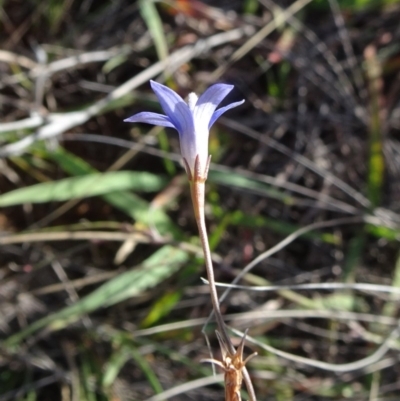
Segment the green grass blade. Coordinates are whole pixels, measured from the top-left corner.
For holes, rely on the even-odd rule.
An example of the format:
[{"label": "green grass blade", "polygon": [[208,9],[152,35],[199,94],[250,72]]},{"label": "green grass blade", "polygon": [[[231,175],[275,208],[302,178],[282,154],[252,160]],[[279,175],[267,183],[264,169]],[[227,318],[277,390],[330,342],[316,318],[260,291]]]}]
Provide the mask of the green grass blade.
[{"label": "green grass blade", "polygon": [[347,283],[353,283],[355,280],[357,268],[359,267],[361,262],[366,243],[366,237],[364,231],[361,231],[349,240],[348,246],[347,253],[343,266],[343,274],[342,272],[343,281]]},{"label": "green grass blade", "polygon": [[266,196],[270,198],[277,199],[288,205],[291,205],[295,203],[293,198],[282,191],[277,190],[266,184],[243,176],[238,173],[234,173],[228,174],[224,172],[214,171],[210,171],[208,177],[208,182],[225,185],[227,186],[241,188],[254,191],[262,195]]},{"label": "green grass blade", "polygon": [[[398,302],[395,295],[391,293],[390,297],[389,295],[390,299],[384,306],[382,312],[384,316],[395,316],[396,313],[398,309]],[[392,286],[396,288],[400,288],[400,253],[399,251],[397,258],[393,275]]]},{"label": "green grass blade", "polygon": [[[180,236],[180,232],[176,225],[172,223],[167,214],[162,209],[151,208],[149,203],[133,193],[125,191],[120,191],[101,196],[104,200],[136,221],[140,222],[149,226],[155,227],[162,234],[172,234],[175,238]],[[51,158],[66,172],[71,175],[80,176],[99,172],[82,159],[68,152],[60,146],[55,151],[47,153],[47,157]]]},{"label": "green grass blade", "polygon": [[371,116],[369,130],[369,145],[368,180],[368,198],[373,208],[379,206],[381,200],[385,166],[383,153],[382,132],[380,117],[380,108],[379,104],[381,80],[381,67],[374,48],[371,45],[366,52],[366,68],[369,81],[370,103],[370,114]]},{"label": "green grass blade", "polygon": [[168,314],[180,300],[182,295],[181,291],[176,290],[174,291],[170,291],[159,298],[152,306],[149,312],[145,318],[142,322],[140,326],[141,328],[149,327],[153,325],[158,322],[161,318]]},{"label": "green grass blade", "polygon": [[366,224],[365,226],[366,230],[368,233],[373,235],[378,238],[383,238],[390,241],[400,241],[400,229],[382,226],[377,226],[370,224]]},{"label": "green grass blade", "polygon": [[59,147],[51,152],[45,152],[45,156],[55,161],[62,170],[67,173],[74,176],[85,175],[94,173],[99,172],[95,169],[88,163],[81,158],[67,151],[63,147]]},{"label": "green grass blade", "polygon": [[257,10],[259,6],[259,4],[258,0],[245,0],[243,3],[243,11],[245,14],[256,15]]},{"label": "green grass blade", "polygon": [[163,391],[162,386],[149,362],[147,361],[146,356],[141,354],[138,350],[137,346],[131,339],[127,337],[126,333],[120,334],[118,333],[115,337],[113,343],[113,348],[116,349],[107,363],[105,367],[102,379],[102,386],[106,392],[110,392],[110,388],[114,385],[118,375],[124,365],[131,357],[142,371],[146,377],[149,383],[157,395]]},{"label": "green grass blade", "polygon": [[14,190],[0,196],[0,206],[2,207],[27,203],[42,203],[54,201],[64,201],[72,199],[102,195],[125,190],[133,190],[143,192],[149,192],[161,190],[166,183],[165,179],[150,173],[142,172],[118,171],[119,172],[97,173],[63,179],[57,181],[42,183]]},{"label": "green grass blade", "polygon": [[130,352],[133,358],[139,367],[145,375],[149,383],[152,387],[156,394],[159,394],[163,392],[163,388],[154,371],[149,363],[145,357],[140,354],[136,348],[130,347]]},{"label": "green grass blade", "polygon": [[104,373],[102,379],[102,387],[107,391],[115,382],[120,371],[125,364],[129,359],[129,350],[126,349],[126,347],[121,347],[112,353],[104,368]]},{"label": "green grass blade", "polygon": [[152,0],[140,0],[139,4],[140,12],[147,26],[154,41],[158,58],[162,60],[166,59],[168,55],[168,48],[163,29],[162,22],[158,13],[156,6]]}]

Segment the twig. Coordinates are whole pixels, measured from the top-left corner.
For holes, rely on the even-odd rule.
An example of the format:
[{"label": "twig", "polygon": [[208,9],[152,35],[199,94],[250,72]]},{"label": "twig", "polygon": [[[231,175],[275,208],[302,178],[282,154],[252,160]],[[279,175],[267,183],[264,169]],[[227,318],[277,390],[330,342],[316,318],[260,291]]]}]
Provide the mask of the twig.
[{"label": "twig", "polygon": [[45,119],[41,116],[35,113],[34,113],[31,117],[24,119],[12,122],[0,124],[0,133],[7,132],[19,131],[20,130],[37,128],[38,127],[44,123]]},{"label": "twig", "polygon": [[10,64],[17,64],[24,68],[32,69],[36,67],[37,67],[37,63],[33,60],[27,57],[20,55],[14,53],[9,51],[4,50],[0,50],[0,62],[2,62]]},{"label": "twig", "polygon": [[163,401],[167,399],[170,399],[180,394],[185,394],[189,392],[198,388],[202,388],[209,385],[221,382],[223,381],[223,374],[219,374],[219,375],[202,378],[195,380],[176,386],[165,391],[161,393],[146,399],[143,401]]},{"label": "twig", "polygon": [[[298,318],[309,319],[331,319],[350,321],[357,321],[369,323],[376,323],[392,326],[398,324],[398,320],[394,318],[364,313],[358,313],[345,311],[323,310],[297,309],[295,310],[281,310],[253,311],[242,313],[225,315],[225,320],[230,321],[253,321],[256,319],[264,319],[267,321],[273,321]],[[153,327],[147,329],[135,330],[131,332],[136,336],[147,336],[187,328],[203,325],[207,322],[208,318],[197,318],[178,322],[170,323]]]},{"label": "twig", "polygon": [[22,56],[14,55],[9,52],[4,52],[0,51],[0,61],[11,63],[13,59],[12,54],[21,66],[31,69],[26,74],[25,72],[17,74],[3,80],[2,85],[10,85],[18,83],[27,77],[32,78],[36,78],[42,75],[50,76],[61,71],[77,67],[84,64],[107,61],[111,58],[121,54],[129,54],[130,50],[127,46],[115,48],[106,50],[96,51],[83,53],[57,60],[47,64],[41,64],[33,61],[33,60],[26,58],[21,59]]},{"label": "twig", "polygon": [[[397,326],[377,349],[369,356],[354,362],[342,364],[334,364],[318,361],[312,359],[294,355],[280,350],[252,338],[248,337],[249,341],[254,344],[257,345],[265,350],[283,358],[293,361],[297,363],[315,367],[321,369],[340,373],[363,369],[364,368],[380,360],[390,349],[390,343],[394,341],[399,335],[400,326]],[[232,329],[238,335],[244,335],[239,331]]]},{"label": "twig", "polygon": [[[316,290],[314,289],[323,290],[348,289],[373,292],[380,292],[396,294],[400,294],[400,288],[387,285],[383,285],[366,283],[318,283],[306,284],[284,285],[256,286],[246,286],[234,284],[220,283],[216,282],[216,287],[222,287],[249,291],[262,292],[268,292],[284,290]],[[201,279],[207,284],[208,284],[207,280]]]},{"label": "twig", "polygon": [[313,0],[298,0],[293,3],[286,10],[280,9],[281,13],[275,18],[267,24],[259,31],[257,32],[247,41],[238,49],[233,53],[227,63],[224,64],[217,69],[215,71],[212,75],[211,81],[217,81],[231,65],[243,57],[252,49],[260,43],[266,37],[274,31],[285,23],[289,18],[302,9],[309,3]]},{"label": "twig", "polygon": [[151,237],[143,233],[109,232],[111,231],[61,231],[57,232],[53,231],[48,231],[46,232],[37,232],[17,234],[4,236],[0,236],[0,244],[2,245],[20,243],[27,243],[49,241],[87,240],[92,241],[124,241],[128,239],[133,239],[138,242],[145,243],[151,242]]}]

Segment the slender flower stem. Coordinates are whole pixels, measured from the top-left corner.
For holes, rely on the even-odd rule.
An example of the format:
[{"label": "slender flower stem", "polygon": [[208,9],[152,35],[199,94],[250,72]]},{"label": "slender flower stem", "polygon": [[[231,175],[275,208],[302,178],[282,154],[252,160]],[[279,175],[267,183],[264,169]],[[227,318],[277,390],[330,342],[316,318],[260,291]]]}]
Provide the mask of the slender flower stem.
[{"label": "slender flower stem", "polygon": [[[189,177],[193,207],[204,256],[212,303],[215,316],[219,332],[231,356],[237,353],[229,336],[221,311],[215,282],[214,273],[205,220],[204,206],[205,198],[205,181],[207,176],[210,159],[209,157],[206,170],[201,173],[198,159],[196,157],[195,168],[192,176],[185,160],[186,167]],[[247,388],[250,401],[257,401],[252,383],[246,367],[243,367],[243,378]]]},{"label": "slender flower stem", "polygon": [[208,241],[208,237],[205,223],[204,212],[204,190],[205,186],[204,182],[194,181],[196,182],[191,182],[191,192],[194,208],[195,216],[205,260],[206,269],[208,278],[212,303],[219,331],[230,352],[234,353],[235,350],[228,334],[226,326],[223,319],[218,298],[218,294],[216,288],[213,267],[211,254]]}]

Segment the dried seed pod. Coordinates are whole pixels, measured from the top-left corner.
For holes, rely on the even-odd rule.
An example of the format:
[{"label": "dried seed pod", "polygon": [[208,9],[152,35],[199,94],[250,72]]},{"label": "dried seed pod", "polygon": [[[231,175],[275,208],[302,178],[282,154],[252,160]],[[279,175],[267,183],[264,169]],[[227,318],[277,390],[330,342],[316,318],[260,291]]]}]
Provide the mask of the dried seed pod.
[{"label": "dried seed pod", "polygon": [[225,387],[225,401],[241,401],[241,397],[240,392],[243,379],[242,370],[248,361],[257,355],[256,352],[250,355],[243,361],[243,353],[246,336],[248,330],[246,330],[236,351],[233,355],[217,330],[216,333],[220,346],[222,355],[222,361],[211,359],[204,359],[203,362],[209,362],[219,366],[223,369],[225,373],[224,377]]}]

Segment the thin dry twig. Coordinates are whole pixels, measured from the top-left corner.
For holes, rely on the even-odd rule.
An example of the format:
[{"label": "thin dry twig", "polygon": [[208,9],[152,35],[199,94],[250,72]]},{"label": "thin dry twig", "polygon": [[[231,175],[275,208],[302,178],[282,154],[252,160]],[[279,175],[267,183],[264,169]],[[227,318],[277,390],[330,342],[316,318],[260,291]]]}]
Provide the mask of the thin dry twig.
[{"label": "thin dry twig", "polygon": [[[294,355],[277,349],[248,336],[249,341],[265,350],[283,358],[290,360],[297,363],[315,367],[321,369],[340,373],[363,369],[379,361],[391,348],[391,343],[398,339],[400,331],[400,325],[398,325],[387,337],[379,347],[370,355],[357,361],[343,364],[336,364],[328,363],[304,357]],[[237,335],[244,335],[239,331],[232,329]]]},{"label": "thin dry twig", "polygon": [[306,5],[313,0],[296,0],[293,4],[285,10],[281,9],[281,13],[274,18],[259,31],[252,36],[238,49],[230,56],[229,60],[214,71],[211,76],[211,81],[217,81],[227,70],[231,65],[242,58],[270,34],[281,26],[296,13],[303,9]]},{"label": "thin dry twig", "polygon": [[[283,285],[257,286],[248,286],[233,284],[222,283],[216,282],[216,286],[228,288],[259,292],[267,292],[285,290],[322,290],[349,289],[370,292],[381,292],[395,294],[400,294],[400,288],[387,285],[364,283],[319,283],[305,284]],[[207,284],[208,284],[207,280],[201,279]]]},{"label": "thin dry twig", "polygon": [[217,383],[222,382],[224,378],[224,374],[218,374],[220,375],[210,376],[187,382],[183,384],[173,387],[161,393],[146,399],[143,401],[163,401],[167,399],[171,398],[180,394],[188,393],[196,389],[205,387],[206,386]]},{"label": "thin dry twig", "polygon": [[[398,320],[392,317],[382,316],[364,313],[360,313],[344,311],[324,310],[318,310],[302,309],[288,310],[249,311],[244,313],[224,315],[226,321],[237,321],[241,320],[246,321],[254,321],[254,319],[265,319],[265,321],[273,321],[298,318],[303,319],[315,318],[316,319],[327,319],[351,321],[358,321],[368,323],[378,323],[383,325],[394,326],[398,324]],[[195,319],[190,319],[179,322],[165,324],[146,329],[134,330],[127,329],[136,336],[147,336],[165,332],[203,325],[207,322],[207,318],[197,318]],[[393,344],[394,350],[400,347]]]}]

